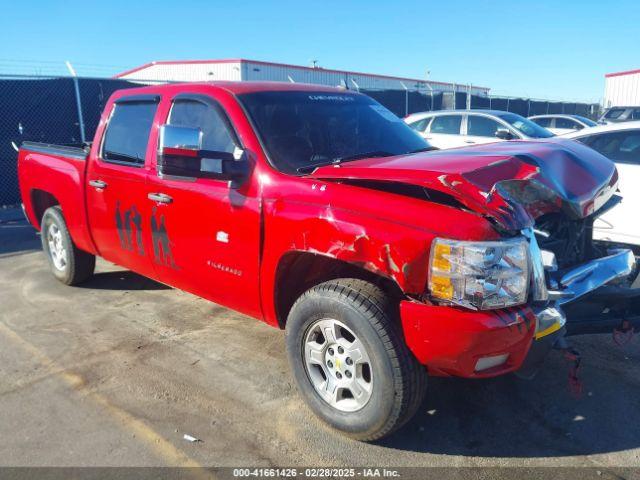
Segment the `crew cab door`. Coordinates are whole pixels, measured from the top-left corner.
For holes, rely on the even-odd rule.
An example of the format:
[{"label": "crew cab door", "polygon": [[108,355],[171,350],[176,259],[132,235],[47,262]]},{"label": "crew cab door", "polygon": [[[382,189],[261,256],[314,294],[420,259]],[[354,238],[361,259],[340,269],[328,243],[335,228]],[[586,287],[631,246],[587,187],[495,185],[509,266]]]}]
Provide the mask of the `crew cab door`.
[{"label": "crew cab door", "polygon": [[151,207],[146,197],[146,181],[150,157],[148,152],[155,149],[156,138],[152,128],[159,102],[159,96],[122,96],[111,105],[107,123],[98,134],[101,142],[90,159],[86,176],[87,208],[91,233],[99,254],[107,260],[147,276],[154,276],[149,248],[151,244],[148,224]]},{"label": "crew cab door", "polygon": [[[149,176],[146,200],[151,210],[153,257],[156,276],[164,282],[252,316],[260,316],[259,290],[260,210],[257,185],[252,177],[238,186],[230,187],[230,182],[208,178],[193,178],[177,176],[163,176],[158,166]],[[203,151],[235,153],[242,146],[223,104],[211,95],[181,93],[171,98],[167,98],[160,123],[200,129]]]}]

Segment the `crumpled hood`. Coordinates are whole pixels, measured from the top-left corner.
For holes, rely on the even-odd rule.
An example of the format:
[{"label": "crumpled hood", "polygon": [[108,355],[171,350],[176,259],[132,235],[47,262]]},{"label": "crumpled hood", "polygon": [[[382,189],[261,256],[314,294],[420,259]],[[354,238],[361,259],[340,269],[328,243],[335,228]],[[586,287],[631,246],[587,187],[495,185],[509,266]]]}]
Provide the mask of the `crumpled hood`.
[{"label": "crumpled hood", "polygon": [[500,142],[478,146],[391,157],[366,159],[316,169],[309,177],[328,180],[372,181],[411,184],[448,194],[468,208],[493,219],[505,230],[519,230],[533,225],[535,219],[546,213],[563,211],[571,218],[584,218],[597,210],[615,193],[617,186],[617,172],[614,164],[601,154],[575,141],[563,139],[541,141],[516,141]]}]

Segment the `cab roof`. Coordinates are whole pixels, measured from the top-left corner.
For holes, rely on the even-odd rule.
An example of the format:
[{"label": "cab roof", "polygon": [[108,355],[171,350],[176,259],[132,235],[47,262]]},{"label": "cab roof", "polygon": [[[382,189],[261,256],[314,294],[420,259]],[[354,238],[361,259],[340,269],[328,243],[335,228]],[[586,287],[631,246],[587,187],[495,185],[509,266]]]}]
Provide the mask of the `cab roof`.
[{"label": "cab roof", "polygon": [[144,86],[139,88],[125,89],[129,92],[139,94],[159,94],[165,92],[171,92],[182,89],[187,86],[191,88],[221,88],[233,94],[240,94],[270,91],[301,91],[335,93],[358,93],[351,90],[338,87],[332,87],[313,84],[278,82],[272,82],[218,81],[213,82],[201,82],[173,83],[158,85]]}]

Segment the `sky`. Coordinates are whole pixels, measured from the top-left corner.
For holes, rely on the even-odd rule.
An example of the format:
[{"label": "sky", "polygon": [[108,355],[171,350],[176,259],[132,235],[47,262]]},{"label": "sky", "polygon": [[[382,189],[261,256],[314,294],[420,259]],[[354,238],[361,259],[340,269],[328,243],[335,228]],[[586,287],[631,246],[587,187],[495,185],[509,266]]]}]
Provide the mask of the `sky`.
[{"label": "sky", "polygon": [[315,59],[321,67],[420,78],[444,81],[490,87],[493,94],[571,101],[600,101],[604,93],[604,73],[640,68],[640,0],[575,1],[516,1],[429,1],[284,1],[108,0],[99,2],[70,0],[12,1],[6,9],[0,32],[0,73],[63,73],[66,59],[74,65],[79,75],[106,76],[155,60],[243,58],[306,65]]}]

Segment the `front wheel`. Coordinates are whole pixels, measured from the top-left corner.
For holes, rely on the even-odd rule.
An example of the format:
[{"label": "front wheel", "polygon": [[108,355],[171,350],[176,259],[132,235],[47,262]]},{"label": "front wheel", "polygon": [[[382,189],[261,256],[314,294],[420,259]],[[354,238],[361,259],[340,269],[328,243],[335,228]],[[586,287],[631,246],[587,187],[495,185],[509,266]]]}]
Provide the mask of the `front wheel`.
[{"label": "front wheel", "polygon": [[67,285],[76,285],[86,280],[94,273],[95,265],[95,256],[76,247],[71,238],[61,209],[58,205],[47,209],[44,213],[41,224],[41,237],[43,249],[47,257],[52,273],[58,280]]},{"label": "front wheel", "polygon": [[379,439],[399,428],[414,415],[424,397],[426,386],[426,372],[405,345],[400,329],[395,306],[381,289],[370,283],[359,279],[340,279],[320,284],[310,289],[299,298],[291,309],[286,326],[288,355],[299,390],[311,409],[325,422],[353,438],[368,441]]}]

